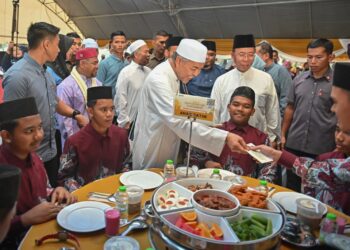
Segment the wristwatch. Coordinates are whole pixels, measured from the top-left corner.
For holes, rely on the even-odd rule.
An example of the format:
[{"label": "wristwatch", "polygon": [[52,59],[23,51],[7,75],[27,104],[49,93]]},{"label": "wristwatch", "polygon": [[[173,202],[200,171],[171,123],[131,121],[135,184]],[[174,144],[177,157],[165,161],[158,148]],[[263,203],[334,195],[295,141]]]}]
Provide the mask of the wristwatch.
[{"label": "wristwatch", "polygon": [[81,114],[81,112],[80,111],[75,109],[72,114],[72,118],[75,119],[77,118],[75,118],[76,116],[77,115]]},{"label": "wristwatch", "polygon": [[58,232],[54,234],[50,234],[46,235],[39,239],[36,239],[35,241],[35,245],[38,246],[42,245],[43,242],[48,239],[58,239],[59,242],[65,242],[69,240],[73,240],[80,249],[80,245],[78,239],[73,234],[69,233],[68,232],[63,230],[64,231],[58,231]]}]

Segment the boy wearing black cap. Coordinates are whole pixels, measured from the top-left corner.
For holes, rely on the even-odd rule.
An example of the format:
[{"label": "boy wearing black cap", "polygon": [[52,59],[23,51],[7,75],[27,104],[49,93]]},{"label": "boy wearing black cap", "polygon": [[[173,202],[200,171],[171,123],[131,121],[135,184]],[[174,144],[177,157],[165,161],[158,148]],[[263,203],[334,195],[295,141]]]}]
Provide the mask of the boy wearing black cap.
[{"label": "boy wearing black cap", "polygon": [[[32,97],[6,102],[0,104],[0,132],[3,139],[3,145],[0,146],[0,163],[13,165],[21,169],[22,173],[21,182],[17,204],[16,215],[12,221],[9,235],[6,244],[11,241],[9,244],[14,244],[15,237],[20,236],[29,226],[47,221],[55,217],[62,208],[61,203],[69,204],[75,201],[75,197],[70,195],[68,191],[61,187],[55,188],[53,191],[49,185],[45,169],[42,161],[35,152],[43,138],[42,122],[36,106],[35,99]],[[51,202],[47,202],[47,198],[51,199]]]},{"label": "boy wearing black cap", "polygon": [[315,159],[303,157],[299,157],[284,150],[279,151],[263,145],[252,148],[255,150],[261,150],[261,152],[268,155],[273,158],[276,163],[281,164],[287,168],[292,169],[296,174],[302,178],[302,184],[304,188],[304,193],[311,196],[315,197],[319,200],[349,215],[350,215],[350,158],[347,154],[350,138],[350,112],[348,111],[350,106],[350,63],[336,63],[334,69],[333,84],[331,96],[333,100],[332,112],[335,112],[338,119],[338,128],[336,134],[336,141],[337,145],[336,152],[327,153],[319,156]]},{"label": "boy wearing black cap", "polygon": [[118,127],[112,124],[115,108],[112,97],[112,87],[101,86],[97,87],[88,88],[87,93],[87,108],[91,122],[85,127],[75,134],[67,139],[64,148],[59,171],[59,180],[60,184],[65,186],[68,190],[72,191],[97,179],[103,178],[107,176],[122,172],[124,167],[124,162],[129,153],[129,143],[127,130]]},{"label": "boy wearing black cap", "polygon": [[9,229],[12,219],[15,215],[16,211],[16,203],[20,181],[21,170],[13,166],[1,164],[0,167],[0,190],[3,190],[0,193],[0,243],[3,241]]},{"label": "boy wearing black cap", "polygon": [[[250,88],[245,86],[241,86],[234,91],[231,97],[230,102],[227,106],[228,111],[230,115],[230,120],[222,124],[219,128],[237,134],[243,138],[246,143],[253,143],[254,145],[269,144],[268,136],[264,133],[248,124],[250,117],[254,114],[255,110],[254,106],[255,100],[255,92]],[[272,183],[275,177],[275,170],[270,167],[270,164],[266,165],[258,165],[254,159],[250,155],[246,154],[246,155],[233,152],[226,146],[225,146],[220,156],[218,157],[210,154],[205,163],[205,167],[210,168],[221,168],[239,175],[243,175],[261,179],[265,179]]]}]

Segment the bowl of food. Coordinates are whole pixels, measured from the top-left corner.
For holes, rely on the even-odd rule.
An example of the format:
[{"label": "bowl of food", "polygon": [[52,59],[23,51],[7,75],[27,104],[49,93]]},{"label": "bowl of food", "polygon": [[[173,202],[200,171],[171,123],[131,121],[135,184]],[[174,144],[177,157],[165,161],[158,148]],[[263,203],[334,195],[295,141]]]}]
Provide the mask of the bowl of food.
[{"label": "bowl of food", "polygon": [[233,195],[229,193],[223,191],[212,189],[202,189],[204,190],[199,190],[194,193],[192,199],[192,203],[195,208],[202,212],[210,215],[219,216],[230,216],[234,215],[238,212],[240,207],[240,203],[238,199]]}]

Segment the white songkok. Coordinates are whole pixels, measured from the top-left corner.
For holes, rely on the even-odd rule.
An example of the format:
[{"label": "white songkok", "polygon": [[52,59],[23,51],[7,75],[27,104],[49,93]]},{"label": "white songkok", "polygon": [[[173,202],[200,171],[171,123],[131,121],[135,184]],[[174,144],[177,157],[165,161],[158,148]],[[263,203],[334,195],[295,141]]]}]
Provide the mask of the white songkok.
[{"label": "white songkok", "polygon": [[99,48],[97,43],[94,39],[90,38],[87,38],[83,40],[82,43],[83,47],[86,48],[94,48],[98,49]]},{"label": "white songkok", "polygon": [[176,51],[178,55],[179,55],[191,61],[202,63],[205,63],[207,54],[207,49],[204,45],[197,41],[192,39],[182,39]]},{"label": "white songkok", "polygon": [[129,54],[133,54],[136,50],[145,45],[146,45],[146,42],[143,40],[137,40],[133,42],[133,44],[132,42],[128,48],[129,51],[127,51],[131,53]]}]

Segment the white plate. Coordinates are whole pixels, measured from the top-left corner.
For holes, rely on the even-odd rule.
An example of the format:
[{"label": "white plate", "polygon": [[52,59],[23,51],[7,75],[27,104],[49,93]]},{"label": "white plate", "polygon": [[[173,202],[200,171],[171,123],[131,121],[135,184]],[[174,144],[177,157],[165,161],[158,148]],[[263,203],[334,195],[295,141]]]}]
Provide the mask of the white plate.
[{"label": "white plate", "polygon": [[60,211],[57,216],[57,221],[60,226],[65,229],[70,231],[82,233],[91,232],[103,229],[105,227],[104,210],[110,206],[106,204],[98,202],[90,201],[83,201],[67,206]]},{"label": "white plate", "polygon": [[159,186],[163,183],[164,179],[158,174],[150,171],[140,170],[136,170],[132,171],[123,173],[120,177],[120,182],[125,185],[137,185],[143,188],[144,189],[153,189]]},{"label": "white plate", "polygon": [[[210,176],[213,172],[213,168],[205,168],[207,169],[202,169],[198,171],[198,177],[201,178],[210,178]],[[222,179],[227,176],[234,176],[237,175],[231,172],[226,170],[220,169],[220,173],[222,177]]]},{"label": "white plate", "polygon": [[324,213],[325,215],[327,212],[327,206],[318,200],[312,197],[308,196],[307,195],[295,192],[277,192],[279,193],[275,193],[272,197],[272,199],[282,205],[286,211],[296,214],[297,212],[297,205],[296,200],[299,198],[306,198],[314,200],[320,203],[325,208]]}]

